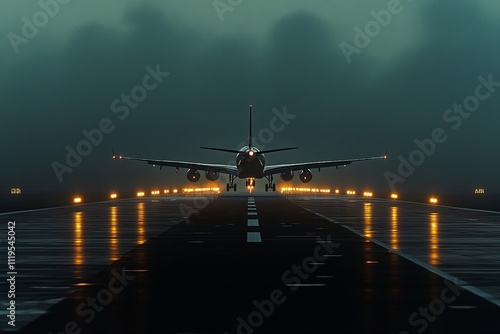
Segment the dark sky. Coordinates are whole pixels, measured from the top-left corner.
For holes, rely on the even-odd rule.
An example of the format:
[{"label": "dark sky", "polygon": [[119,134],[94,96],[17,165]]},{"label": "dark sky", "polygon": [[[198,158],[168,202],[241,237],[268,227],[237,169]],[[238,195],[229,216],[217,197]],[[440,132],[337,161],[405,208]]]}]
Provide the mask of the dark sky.
[{"label": "dark sky", "polygon": [[[246,1],[219,16],[212,1],[73,1],[63,5],[44,22],[39,1],[8,1],[1,3],[0,25],[4,36],[0,51],[0,135],[2,156],[0,186],[3,192],[16,185],[29,190],[83,190],[178,185],[186,185],[185,170],[176,175],[173,169],[154,169],[144,163],[111,160],[111,147],[123,154],[142,157],[224,163],[234,159],[234,155],[200,150],[199,146],[237,147],[247,136],[248,103],[254,104],[254,128],[256,132],[268,127],[277,109],[297,116],[280,132],[275,133],[266,149],[299,145],[300,150],[266,155],[268,164],[363,157],[382,154],[387,147],[390,157],[387,161],[363,162],[344,169],[315,171],[313,185],[372,187],[388,191],[387,173],[405,180],[394,184],[399,191],[451,191],[470,192],[476,187],[484,187],[489,192],[499,192],[500,84],[478,88],[483,100],[476,99],[480,76],[487,81],[500,82],[499,5],[496,1],[401,1],[398,14],[391,14],[391,21],[374,33],[369,44],[352,54],[348,63],[340,46],[342,42],[355,46],[356,26],[362,30],[375,17],[369,12],[386,10],[393,1],[372,1],[362,4],[346,1]],[[76,149],[79,142],[86,139],[82,131],[97,128],[103,119],[109,119],[113,128],[70,173],[63,173],[61,182],[54,171],[54,161],[66,165],[67,146]],[[126,115],[111,104],[125,94],[140,91],[148,67],[170,74]],[[442,129],[441,141],[422,163],[415,140],[429,139],[436,128]],[[418,162],[414,171],[405,176],[397,171],[402,158]],[[35,16],[40,26],[34,36],[24,39],[26,20],[33,22]],[[446,112],[450,108],[465,101],[470,104],[472,112]]]}]

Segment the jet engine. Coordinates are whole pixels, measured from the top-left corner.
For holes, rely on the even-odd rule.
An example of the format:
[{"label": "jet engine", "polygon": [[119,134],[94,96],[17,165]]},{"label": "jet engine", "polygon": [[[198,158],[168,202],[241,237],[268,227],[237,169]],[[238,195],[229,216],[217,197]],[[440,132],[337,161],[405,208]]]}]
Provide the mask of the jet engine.
[{"label": "jet engine", "polygon": [[217,172],[208,170],[205,174],[207,180],[212,181],[216,181],[219,177],[219,173]]},{"label": "jet engine", "polygon": [[308,170],[303,170],[301,171],[299,176],[300,180],[304,183],[307,183],[311,181],[313,176],[311,170],[307,169]]},{"label": "jet engine", "polygon": [[190,169],[187,172],[187,179],[192,182],[197,182],[200,178],[200,172],[196,170]]},{"label": "jet engine", "polygon": [[293,171],[292,170],[288,170],[290,171],[282,172],[280,175],[281,179],[284,181],[288,181],[292,180],[292,179],[294,175]]}]

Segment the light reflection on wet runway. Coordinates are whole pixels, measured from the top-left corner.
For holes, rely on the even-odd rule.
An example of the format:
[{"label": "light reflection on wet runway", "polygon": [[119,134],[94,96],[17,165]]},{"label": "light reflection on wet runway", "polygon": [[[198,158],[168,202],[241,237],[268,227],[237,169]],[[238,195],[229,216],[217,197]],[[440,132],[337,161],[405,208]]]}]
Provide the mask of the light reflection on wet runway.
[{"label": "light reflection on wet runway", "polygon": [[[0,214],[0,219],[6,222],[10,220],[16,220],[16,258],[18,275],[15,286],[20,293],[16,293],[16,327],[19,328],[39,315],[62,298],[76,286],[88,285],[89,278],[136,246],[143,243],[149,238],[167,230],[182,220],[182,216],[178,206],[182,203],[193,206],[193,201],[199,197],[169,197],[162,199],[128,199],[87,204],[76,207],[71,206],[40,210],[22,211],[16,213]],[[2,297],[0,316],[5,317],[7,304]],[[5,321],[0,326],[0,331],[9,329]],[[1,263],[6,263],[5,252],[0,254]]]},{"label": "light reflection on wet runway", "polygon": [[355,197],[335,196],[320,196],[316,197],[289,197],[293,202],[314,212],[319,213],[351,228],[368,237],[382,242],[395,251],[403,253],[464,281],[491,295],[496,301],[500,301],[500,237],[500,212],[491,212],[478,210],[454,208],[442,206],[433,206],[425,204],[377,199],[367,199]]},{"label": "light reflection on wet runway", "polygon": [[398,250],[398,232],[399,234],[398,227],[398,207],[396,206],[392,206],[391,209],[391,247],[396,250]]},{"label": "light reflection on wet runway", "polygon": [[429,240],[430,248],[429,255],[430,261],[429,259],[429,264],[433,266],[438,266],[439,262],[439,213],[435,212],[431,212],[429,215],[429,220],[430,230]]}]

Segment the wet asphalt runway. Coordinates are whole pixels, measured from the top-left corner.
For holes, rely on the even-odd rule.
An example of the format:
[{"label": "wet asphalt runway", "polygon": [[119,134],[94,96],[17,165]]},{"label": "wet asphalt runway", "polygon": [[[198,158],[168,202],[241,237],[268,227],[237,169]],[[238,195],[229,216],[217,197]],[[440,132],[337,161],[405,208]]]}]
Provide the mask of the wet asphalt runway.
[{"label": "wet asphalt runway", "polygon": [[[3,220],[16,220],[17,254],[16,330],[26,333],[283,333],[498,333],[500,328],[499,281],[494,279],[500,267],[499,226],[500,214],[474,210],[461,210],[437,206],[373,199],[332,197],[294,197],[289,200],[282,197],[222,196],[213,201],[200,198],[178,197],[135,199],[0,215]],[[2,298],[2,329],[6,331],[5,304]],[[181,217],[194,210],[202,211],[186,220]]]}]

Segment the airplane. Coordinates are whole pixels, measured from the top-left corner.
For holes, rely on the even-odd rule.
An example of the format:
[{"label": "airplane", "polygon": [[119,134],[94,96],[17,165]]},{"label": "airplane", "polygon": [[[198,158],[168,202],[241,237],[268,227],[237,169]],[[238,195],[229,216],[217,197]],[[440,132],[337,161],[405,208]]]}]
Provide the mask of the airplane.
[{"label": "airplane", "polygon": [[290,181],[294,176],[294,171],[300,171],[299,178],[303,183],[307,183],[311,181],[313,176],[311,169],[318,168],[318,172],[321,168],[332,167],[346,166],[354,162],[383,159],[387,159],[387,153],[381,156],[342,160],[321,161],[273,165],[266,166],[266,160],[264,154],[297,149],[298,147],[281,148],[261,151],[256,147],[252,145],[252,104],[249,108],[250,115],[248,139],[248,145],[244,146],[238,150],[209,147],[199,147],[203,149],[232,153],[236,153],[236,161],[235,165],[229,165],[178,161],[149,159],[129,157],[120,155],[115,155],[114,149],[112,149],[112,158],[120,160],[130,160],[143,161],[150,165],[164,167],[175,167],[177,172],[182,168],[187,168],[187,179],[192,182],[196,182],[201,178],[200,170],[205,172],[206,179],[210,181],[216,181],[221,173],[229,175],[229,181],[226,185],[226,191],[237,190],[236,178],[246,179],[246,187],[255,187],[255,179],[266,178],[265,191],[276,191],[276,185],[274,182],[274,175],[279,174],[282,181]]}]

